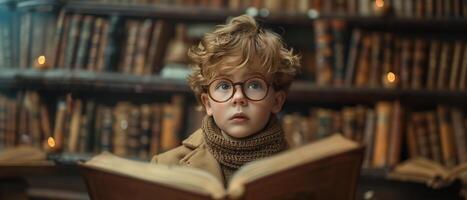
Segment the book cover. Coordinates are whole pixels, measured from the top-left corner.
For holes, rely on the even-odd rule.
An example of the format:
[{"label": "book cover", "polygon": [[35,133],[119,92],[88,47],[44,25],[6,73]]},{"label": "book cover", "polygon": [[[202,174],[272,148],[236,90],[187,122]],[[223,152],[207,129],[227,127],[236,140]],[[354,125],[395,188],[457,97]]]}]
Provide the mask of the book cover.
[{"label": "book cover", "polygon": [[180,166],[169,166],[161,164],[153,164],[123,159],[107,153],[100,154],[89,161],[79,165],[92,199],[150,199],[154,198],[165,199],[253,199],[257,200],[268,199],[294,199],[298,197],[308,199],[354,199],[363,153],[363,147],[337,134],[321,140],[263,159],[246,164],[235,173],[227,188],[211,174],[199,169]]}]

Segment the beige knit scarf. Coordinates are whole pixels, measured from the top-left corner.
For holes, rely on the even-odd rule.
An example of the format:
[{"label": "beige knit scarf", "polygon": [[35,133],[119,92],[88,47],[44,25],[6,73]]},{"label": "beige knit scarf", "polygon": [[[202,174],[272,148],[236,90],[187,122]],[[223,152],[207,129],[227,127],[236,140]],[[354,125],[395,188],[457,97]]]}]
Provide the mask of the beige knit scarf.
[{"label": "beige knit scarf", "polygon": [[287,145],[282,129],[275,115],[271,115],[269,121],[263,130],[249,137],[236,140],[223,136],[219,127],[215,123],[213,117],[207,116],[203,119],[202,130],[209,150],[220,164],[226,181],[229,181],[232,174],[239,168],[246,163],[251,161],[270,156],[286,149]]}]

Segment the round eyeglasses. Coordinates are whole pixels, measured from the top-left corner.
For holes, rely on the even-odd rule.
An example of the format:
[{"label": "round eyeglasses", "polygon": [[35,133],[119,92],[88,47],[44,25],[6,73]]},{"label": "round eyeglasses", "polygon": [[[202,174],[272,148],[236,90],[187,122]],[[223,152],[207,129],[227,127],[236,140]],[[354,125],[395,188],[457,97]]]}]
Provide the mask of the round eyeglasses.
[{"label": "round eyeglasses", "polygon": [[208,94],[212,100],[220,103],[228,101],[232,98],[236,91],[236,85],[240,85],[242,90],[243,95],[248,99],[252,101],[260,101],[264,99],[267,95],[269,90],[269,85],[263,78],[259,77],[252,77],[242,82],[237,82],[235,83],[227,78],[223,78],[215,79],[208,84],[203,87],[207,90]]}]

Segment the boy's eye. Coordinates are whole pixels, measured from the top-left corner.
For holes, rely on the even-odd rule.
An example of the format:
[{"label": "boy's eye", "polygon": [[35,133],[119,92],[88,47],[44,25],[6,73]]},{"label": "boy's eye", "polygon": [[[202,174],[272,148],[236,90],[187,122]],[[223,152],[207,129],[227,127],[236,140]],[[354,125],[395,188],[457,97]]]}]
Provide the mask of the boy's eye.
[{"label": "boy's eye", "polygon": [[231,84],[230,83],[225,81],[222,81],[217,84],[216,85],[216,90],[229,90],[231,88]]},{"label": "boy's eye", "polygon": [[265,84],[267,84],[263,82],[265,81],[257,80],[250,80],[252,81],[248,81],[246,85],[247,87],[245,88],[250,89],[257,90],[261,90],[265,88]]}]

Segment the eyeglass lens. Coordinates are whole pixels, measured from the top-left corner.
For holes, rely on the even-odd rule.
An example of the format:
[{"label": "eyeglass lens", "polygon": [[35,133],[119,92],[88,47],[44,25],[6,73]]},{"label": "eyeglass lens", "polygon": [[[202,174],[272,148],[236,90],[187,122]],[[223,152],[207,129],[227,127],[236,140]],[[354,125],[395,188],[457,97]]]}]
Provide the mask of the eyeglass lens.
[{"label": "eyeglass lens", "polygon": [[[264,98],[267,94],[268,86],[266,82],[263,79],[254,77],[256,78],[251,78],[243,82],[237,83],[242,86],[243,93],[248,99],[253,100],[260,100]],[[209,91],[211,98],[217,101],[226,101],[230,99],[233,95],[235,90],[234,83],[227,79],[217,79],[212,82],[209,86]]]}]

